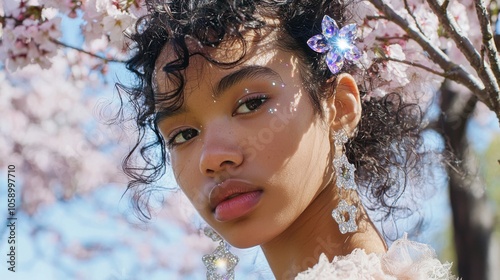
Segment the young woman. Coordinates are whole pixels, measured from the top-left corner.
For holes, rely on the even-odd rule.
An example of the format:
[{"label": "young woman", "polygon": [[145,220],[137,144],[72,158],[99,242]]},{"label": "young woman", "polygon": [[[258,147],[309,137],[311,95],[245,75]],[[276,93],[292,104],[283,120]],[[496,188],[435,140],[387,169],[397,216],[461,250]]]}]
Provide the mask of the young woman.
[{"label": "young woman", "polygon": [[[148,1],[149,13],[137,25],[135,53],[127,67],[137,75],[138,85],[126,89],[136,110],[136,120],[140,135],[136,145],[125,162],[125,170],[131,177],[129,188],[141,194],[162,175],[168,159],[178,184],[213,231],[208,233],[216,241],[220,236],[233,246],[244,248],[260,245],[277,279],[303,278],[391,279],[449,279],[449,268],[433,257],[428,247],[402,239],[389,250],[363,207],[378,210],[384,218],[398,210],[393,195],[399,196],[418,171],[421,112],[417,105],[404,103],[401,95],[391,94],[382,99],[363,100],[356,82],[348,71],[359,54],[354,44],[355,26],[346,24],[347,12],[343,1],[277,1]],[[222,244],[215,253],[204,258],[210,280],[231,278],[236,259]],[[133,159],[137,151],[143,157],[144,167],[135,166]],[[216,269],[222,259],[226,270]],[[401,248],[419,249],[404,253]],[[153,140],[146,134],[149,129],[153,132]]]}]

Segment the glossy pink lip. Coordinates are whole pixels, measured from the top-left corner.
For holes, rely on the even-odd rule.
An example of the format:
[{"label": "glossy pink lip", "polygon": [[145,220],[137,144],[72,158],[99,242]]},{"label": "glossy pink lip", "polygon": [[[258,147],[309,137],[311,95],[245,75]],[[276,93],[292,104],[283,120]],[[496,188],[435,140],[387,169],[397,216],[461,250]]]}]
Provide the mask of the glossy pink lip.
[{"label": "glossy pink lip", "polygon": [[217,220],[222,222],[232,220],[243,216],[252,211],[256,206],[260,200],[262,192],[262,190],[256,186],[240,180],[232,179],[228,179],[223,182],[212,189],[209,195],[209,200],[210,206]]}]

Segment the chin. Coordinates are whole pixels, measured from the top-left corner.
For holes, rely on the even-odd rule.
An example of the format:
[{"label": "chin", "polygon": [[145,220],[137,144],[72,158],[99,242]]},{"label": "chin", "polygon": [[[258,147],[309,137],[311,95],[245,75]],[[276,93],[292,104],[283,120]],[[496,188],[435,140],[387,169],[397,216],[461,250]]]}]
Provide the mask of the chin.
[{"label": "chin", "polygon": [[248,224],[244,225],[231,225],[230,227],[220,228],[220,232],[225,240],[232,246],[236,248],[243,249],[259,246],[268,242],[273,239],[276,235],[267,227],[261,224],[253,225]]},{"label": "chin", "polygon": [[233,247],[240,249],[245,249],[261,245],[263,243],[257,242],[253,242],[250,240],[243,237],[244,238],[239,237],[241,238],[237,238],[229,240],[226,239],[227,242]]},{"label": "chin", "polygon": [[263,237],[259,235],[255,235],[256,230],[247,231],[249,232],[244,231],[232,230],[231,233],[224,232],[223,238],[233,247],[243,249],[249,248],[261,245],[266,242]]}]

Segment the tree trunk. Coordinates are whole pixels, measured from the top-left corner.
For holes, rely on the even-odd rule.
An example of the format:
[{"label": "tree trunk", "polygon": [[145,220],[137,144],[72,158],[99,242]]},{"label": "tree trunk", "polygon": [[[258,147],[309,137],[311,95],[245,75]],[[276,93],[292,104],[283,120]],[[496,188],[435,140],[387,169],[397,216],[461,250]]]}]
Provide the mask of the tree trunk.
[{"label": "tree trunk", "polygon": [[450,90],[446,81],[441,88],[441,115],[439,121],[440,132],[445,140],[446,155],[452,155],[447,168],[449,179],[449,192],[453,218],[454,239],[457,261],[458,274],[464,280],[487,280],[490,275],[488,261],[489,250],[495,222],[495,215],[493,209],[488,203],[484,185],[478,174],[478,166],[477,161],[470,148],[466,136],[466,126],[478,100],[474,95],[464,102],[464,97]]}]

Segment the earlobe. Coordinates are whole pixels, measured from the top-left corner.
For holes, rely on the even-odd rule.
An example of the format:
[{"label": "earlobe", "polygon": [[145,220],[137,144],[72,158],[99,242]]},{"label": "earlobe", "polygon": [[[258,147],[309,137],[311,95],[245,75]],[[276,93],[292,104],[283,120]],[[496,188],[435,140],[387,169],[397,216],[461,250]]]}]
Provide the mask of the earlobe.
[{"label": "earlobe", "polygon": [[348,136],[352,136],[361,118],[361,102],[358,87],[353,77],[349,74],[344,73],[337,76],[333,89],[334,91],[330,104],[333,108],[330,121],[331,127],[334,130],[344,129]]}]

